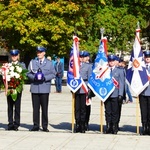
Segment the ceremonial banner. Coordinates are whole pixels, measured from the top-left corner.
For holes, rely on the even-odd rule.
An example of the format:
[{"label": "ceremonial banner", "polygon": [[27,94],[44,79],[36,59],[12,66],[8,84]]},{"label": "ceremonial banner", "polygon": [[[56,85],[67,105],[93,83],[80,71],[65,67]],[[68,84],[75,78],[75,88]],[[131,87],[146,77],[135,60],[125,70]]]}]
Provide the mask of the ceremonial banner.
[{"label": "ceremonial banner", "polygon": [[72,92],[74,93],[82,86],[83,80],[81,78],[79,71],[80,64],[79,59],[79,40],[77,36],[74,36],[73,39],[73,48],[71,49],[70,56],[69,65],[69,69],[67,73],[67,85]]},{"label": "ceremonial banner", "polygon": [[145,63],[143,57],[143,53],[141,49],[139,34],[140,34],[140,29],[136,29],[136,34],[134,43],[133,48],[130,59],[128,66],[128,67],[126,75],[126,81],[129,86],[129,88],[131,92],[134,96],[138,96],[148,85],[149,84],[148,77],[146,70]]},{"label": "ceremonial banner", "polygon": [[103,39],[102,39],[100,43],[100,45],[98,51],[93,67],[92,73],[88,82],[88,85],[95,95],[101,99],[104,103],[106,100],[114,90],[115,88],[110,71],[108,64],[108,61],[106,56],[105,43]]}]

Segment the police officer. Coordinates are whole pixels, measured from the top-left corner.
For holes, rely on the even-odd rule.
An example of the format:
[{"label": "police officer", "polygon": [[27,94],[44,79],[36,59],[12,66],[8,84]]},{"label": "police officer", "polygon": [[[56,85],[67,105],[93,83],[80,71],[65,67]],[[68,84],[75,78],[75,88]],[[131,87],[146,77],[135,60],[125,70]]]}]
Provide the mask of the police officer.
[{"label": "police officer", "polygon": [[[145,135],[150,135],[150,85],[149,83],[148,87],[146,87],[144,91],[139,95],[140,108],[141,112],[141,116],[142,128],[142,133],[140,134]],[[146,68],[149,79],[150,77],[150,51],[148,50],[147,49],[144,53]]]},{"label": "police officer", "polygon": [[[85,125],[86,109],[86,102],[87,94],[83,87],[81,87],[75,94],[75,117],[76,125],[75,132],[78,132],[85,133]],[[84,57],[84,51],[81,51],[80,54],[80,74],[84,82],[87,84],[89,76],[90,76],[91,72],[91,65],[88,65],[90,64],[83,61]]]},{"label": "police officer", "polygon": [[[122,103],[123,104],[123,100],[126,100],[127,84],[125,83],[125,87],[124,88],[123,100],[120,102],[120,101],[118,101],[118,105],[119,105],[119,112],[118,112],[118,122],[117,122],[117,128],[118,128],[118,130],[120,130],[119,123],[120,122],[120,118],[121,118]],[[124,73],[124,76],[126,76],[126,70],[125,70],[125,66],[120,65],[121,62],[124,61],[120,58],[118,56],[116,56],[116,67],[118,67],[119,69],[122,69]],[[125,79],[125,78],[124,78]],[[124,81],[125,82],[125,81]]]},{"label": "police officer", "polygon": [[[18,93],[17,92],[17,97],[16,101],[13,101],[12,97],[10,96],[12,95],[7,96],[7,100],[8,112],[8,128],[5,130],[13,130],[18,131],[18,127],[20,126],[20,116],[21,106],[21,102],[22,92]],[[20,62],[19,61],[19,50],[17,49],[12,49],[14,50],[10,50],[11,62],[13,64],[18,64],[24,69],[26,69],[25,64],[26,63]],[[15,110],[13,112],[13,108],[14,106]],[[14,116],[13,118],[13,114],[14,112]]]},{"label": "police officer", "polygon": [[111,71],[113,79],[114,85],[115,85],[115,89],[111,95],[109,97],[104,103],[105,107],[106,126],[106,130],[105,132],[106,134],[110,133],[117,134],[118,130],[117,123],[118,125],[119,109],[119,103],[122,103],[123,99],[124,90],[125,86],[125,76],[123,71],[124,70],[117,67],[116,66],[116,61],[115,63],[116,57],[116,56],[112,54],[110,55],[108,55],[108,59],[109,67]]},{"label": "police officer", "polygon": [[[85,130],[88,131],[89,129],[89,124],[91,109],[91,105],[90,102],[87,106],[86,104],[86,112],[85,125]],[[90,53],[86,51],[84,51],[83,56],[84,57],[83,60],[84,62],[89,64],[89,66],[90,64],[92,69],[92,64],[90,58]],[[93,94],[91,90],[89,89],[88,95],[88,99],[90,99],[90,101],[93,96],[92,94]]]},{"label": "police officer", "polygon": [[48,60],[45,56],[46,52],[46,48],[42,46],[38,46],[36,50],[37,55],[37,59],[35,59],[31,60],[29,65],[28,68],[29,71],[28,76],[31,81],[31,87],[30,89],[32,97],[33,115],[33,128],[29,131],[38,131],[40,127],[40,107],[41,105],[42,115],[42,127],[44,132],[49,132],[48,127],[48,110],[49,96],[51,84],[51,79],[55,78],[56,73],[54,68],[52,62]]}]

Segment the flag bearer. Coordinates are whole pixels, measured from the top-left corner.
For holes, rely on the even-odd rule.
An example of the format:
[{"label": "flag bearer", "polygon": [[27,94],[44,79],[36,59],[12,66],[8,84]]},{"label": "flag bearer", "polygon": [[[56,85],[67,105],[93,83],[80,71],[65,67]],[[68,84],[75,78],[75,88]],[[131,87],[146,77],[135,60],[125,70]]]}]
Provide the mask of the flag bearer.
[{"label": "flag bearer", "polygon": [[108,59],[109,67],[111,71],[113,79],[114,84],[115,86],[115,90],[113,92],[104,103],[105,107],[106,126],[106,130],[105,132],[106,134],[110,133],[117,134],[118,130],[117,126],[119,114],[119,103],[122,103],[124,91],[125,83],[125,76],[123,71],[124,70],[117,67],[116,68],[116,64],[115,60],[116,56],[111,54],[112,55],[108,55]]},{"label": "flag bearer", "polygon": [[[86,112],[85,125],[85,130],[88,131],[89,129],[89,124],[91,109],[91,104],[89,100],[89,104],[86,104]],[[83,62],[84,60],[84,62],[89,64],[89,66],[90,64],[92,69],[92,64],[90,58],[90,53],[86,51],[85,50],[83,55],[84,59]],[[89,97],[90,101],[93,96],[93,92],[89,89],[87,90],[89,90],[88,95],[88,99]]]},{"label": "flag bearer", "polygon": [[[80,86],[82,87],[75,93],[75,117],[76,125],[75,132],[78,132],[85,133],[85,125],[86,109],[86,102],[87,94],[85,90],[84,91],[84,86]],[[90,64],[86,63],[83,61],[84,53],[82,50],[80,53],[80,74],[84,82],[87,84],[89,76],[90,76],[92,69]]]},{"label": "flag bearer", "polygon": [[[146,88],[139,96],[140,107],[141,113],[142,130],[142,133],[140,134],[145,135],[150,135],[150,83],[147,88],[146,86]],[[150,51],[148,50],[144,52],[145,61],[147,73],[150,79]]]}]

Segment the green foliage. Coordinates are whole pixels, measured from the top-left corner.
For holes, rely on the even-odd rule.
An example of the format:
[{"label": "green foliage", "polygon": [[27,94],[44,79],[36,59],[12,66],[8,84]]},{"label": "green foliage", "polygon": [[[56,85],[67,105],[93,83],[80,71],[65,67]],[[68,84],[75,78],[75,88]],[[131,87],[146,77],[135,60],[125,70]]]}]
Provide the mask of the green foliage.
[{"label": "green foliage", "polygon": [[37,45],[41,45],[46,46],[48,50],[47,53],[49,55],[53,54],[65,56],[69,56],[69,51],[72,44],[72,37],[74,33],[78,35],[80,39],[80,49],[86,49],[92,53],[96,53],[98,48],[100,37],[100,28],[105,28],[104,36],[107,36],[108,40],[108,45],[109,51],[121,50],[128,51],[131,49],[137,22],[139,21],[141,29],[147,28],[147,21],[149,20],[150,12],[150,0],[93,0],[89,1],[83,0],[74,0],[70,1],[66,0],[57,0],[52,1],[48,0],[4,0],[0,5],[0,32],[3,37],[7,41],[5,41],[8,48],[16,48],[20,49],[25,53],[29,53],[33,56],[33,51]]}]

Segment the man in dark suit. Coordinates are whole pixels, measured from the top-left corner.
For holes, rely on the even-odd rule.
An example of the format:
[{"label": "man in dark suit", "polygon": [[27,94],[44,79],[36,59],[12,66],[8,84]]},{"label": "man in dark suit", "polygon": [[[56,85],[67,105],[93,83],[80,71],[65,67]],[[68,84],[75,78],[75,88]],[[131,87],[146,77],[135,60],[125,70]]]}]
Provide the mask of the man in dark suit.
[{"label": "man in dark suit", "polygon": [[[140,107],[141,113],[142,131],[141,135],[150,135],[150,83],[139,96]],[[144,56],[145,60],[146,68],[149,80],[150,78],[150,51],[148,50],[144,52]]]},{"label": "man in dark suit", "polygon": [[32,95],[33,115],[33,124],[34,122],[33,128],[29,131],[38,131],[40,127],[40,107],[41,105],[42,115],[42,127],[44,132],[49,132],[48,127],[48,110],[49,96],[51,85],[51,81],[54,77],[55,78],[56,73],[54,68],[52,62],[45,58],[46,50],[46,48],[41,46],[38,46],[36,50],[37,54],[37,59],[35,59],[31,60],[29,65],[28,67],[29,73],[27,74],[29,78],[31,81],[31,86],[30,90]]},{"label": "man in dark suit", "polygon": [[[7,96],[7,100],[8,112],[8,128],[5,130],[13,130],[18,131],[18,127],[20,126],[20,119],[21,103],[22,91],[19,93],[17,93],[17,99],[14,101],[11,96],[12,95]],[[11,61],[12,64],[19,64],[21,67],[25,69],[26,68],[24,63],[23,62],[19,62],[19,51],[18,49],[14,49],[10,51]],[[13,107],[15,107],[15,110],[13,110]],[[13,117],[13,112],[14,114],[14,120]]]},{"label": "man in dark suit", "polygon": [[104,103],[105,107],[105,111],[106,125],[106,129],[105,133],[107,134],[110,133],[117,134],[118,130],[118,126],[119,112],[119,103],[122,103],[123,99],[125,84],[125,75],[123,69],[116,67],[116,61],[115,63],[116,57],[117,56],[110,54],[112,55],[108,55],[108,60],[109,66],[113,79],[113,81],[115,86],[115,90],[113,92]]},{"label": "man in dark suit", "polygon": [[57,93],[61,93],[62,91],[62,84],[63,70],[63,63],[61,62],[59,57],[57,57],[57,61],[54,66],[55,67],[56,75],[55,81],[56,91]]}]

